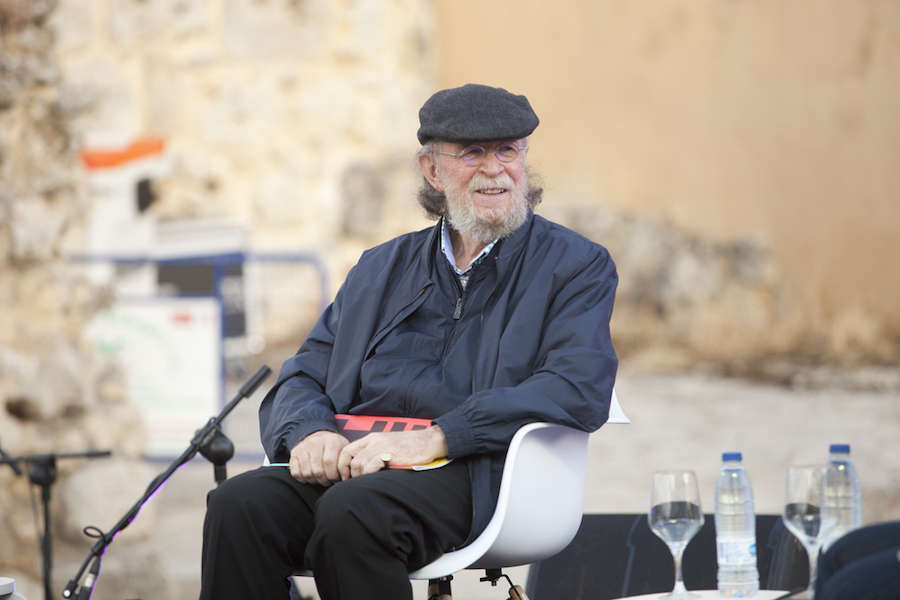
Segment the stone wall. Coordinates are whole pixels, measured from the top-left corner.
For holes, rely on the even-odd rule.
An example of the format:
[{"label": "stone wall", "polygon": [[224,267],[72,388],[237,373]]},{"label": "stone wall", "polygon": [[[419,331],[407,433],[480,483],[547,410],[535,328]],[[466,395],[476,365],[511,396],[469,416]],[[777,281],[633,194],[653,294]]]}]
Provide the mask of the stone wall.
[{"label": "stone wall", "polygon": [[[136,460],[144,447],[141,426],[125,395],[120,369],[96,354],[82,338],[87,319],[112,299],[111,291],[91,283],[64,256],[90,247],[85,216],[93,210],[88,175],[78,162],[79,149],[117,149],[148,133],[164,138],[167,175],[152,182],[159,200],[151,208],[151,217],[159,222],[211,218],[229,218],[249,227],[252,250],[315,252],[331,272],[329,295],[362,249],[392,235],[428,224],[418,210],[409,210],[417,183],[414,170],[416,110],[431,91],[430,8],[415,1],[365,1],[209,0],[199,1],[69,0],[28,2],[0,0],[0,278],[0,402],[0,442],[13,455],[112,449],[115,459],[59,461],[59,480],[53,489],[54,591],[62,588],[92,544],[80,532],[87,524],[108,529],[143,492],[155,468]],[[155,506],[150,502],[115,544],[132,546],[108,554],[96,598],[171,597],[170,579],[153,546],[144,544],[155,525]],[[41,565],[27,479],[0,468],[0,520],[7,540],[0,552],[0,573],[17,577],[21,591],[38,596]],[[294,346],[321,306],[315,272],[263,267],[261,307],[268,317],[269,344]]]},{"label": "stone wall", "polygon": [[[46,22],[56,2],[22,2],[0,1],[0,243],[0,440],[9,454],[19,456],[53,453],[80,453],[90,450],[113,450],[114,458],[88,462],[84,459],[57,460],[58,478],[51,490],[51,528],[57,550],[67,545],[88,547],[80,529],[90,523],[106,528],[140,495],[140,487],[120,481],[121,472],[145,478],[145,468],[136,460],[142,448],[141,426],[125,397],[119,368],[100,359],[82,339],[85,320],[108,300],[109,294],[89,283],[61,259],[62,238],[82,219],[90,200],[83,196],[75,143],[69,123],[78,109],[61,89],[61,71],[53,51],[53,35]],[[29,492],[29,464],[22,463],[23,475],[18,477],[4,465],[0,472],[0,525],[5,541],[0,547],[0,572],[17,578],[20,590],[34,589],[41,576],[38,515],[34,491]],[[134,539],[146,538],[154,520],[151,513]],[[101,495],[88,503],[80,501],[85,489]],[[57,574],[56,587],[62,590],[61,575]]]},{"label": "stone wall", "polygon": [[900,393],[900,369],[889,360],[895,350],[889,336],[876,329],[869,314],[849,313],[826,328],[809,327],[808,318],[798,306],[771,247],[755,236],[721,241],[639,215],[601,208],[575,205],[551,206],[548,202],[544,213],[590,238],[604,242],[618,263],[619,283],[612,323],[613,339],[623,367],[639,373],[699,373],[732,376],[810,390],[823,389]]},{"label": "stone wall", "polygon": [[[256,251],[313,252],[323,259],[331,275],[330,296],[361,250],[392,235],[428,224],[411,203],[416,184],[413,158],[418,107],[432,91],[431,11],[427,4],[408,0],[335,2],[328,0],[199,0],[195,1],[63,0],[52,18],[61,64],[70,93],[92,107],[72,124],[85,146],[118,146],[145,133],[163,137],[172,172],[154,183],[160,200],[152,211],[159,220],[230,218],[249,227],[251,247]],[[314,272],[265,267],[262,275],[267,293],[259,295],[269,337],[297,339],[319,308]]]},{"label": "stone wall", "polygon": [[781,314],[785,301],[773,262],[765,246],[752,240],[715,241],[639,216],[582,206],[548,207],[556,219],[590,238],[603,241],[616,261],[620,276],[613,326],[617,351],[630,368],[681,372],[701,365],[737,368],[755,363],[771,353],[782,351],[792,342],[792,332],[780,328],[786,321]]}]

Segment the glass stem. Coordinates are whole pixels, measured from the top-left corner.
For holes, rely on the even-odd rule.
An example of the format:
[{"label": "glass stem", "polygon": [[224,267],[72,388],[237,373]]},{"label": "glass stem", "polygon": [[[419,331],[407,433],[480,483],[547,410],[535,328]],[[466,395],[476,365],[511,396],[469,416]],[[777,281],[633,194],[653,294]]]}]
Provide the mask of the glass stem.
[{"label": "glass stem", "polygon": [[672,548],[673,559],[675,570],[675,583],[672,594],[675,595],[683,593],[686,591],[683,581],[682,574],[682,556],[684,549],[683,547]]},{"label": "glass stem", "polygon": [[806,548],[809,561],[809,583],[807,589],[808,597],[812,598],[814,593],[815,581],[817,573],[817,562],[820,545],[814,545]]}]

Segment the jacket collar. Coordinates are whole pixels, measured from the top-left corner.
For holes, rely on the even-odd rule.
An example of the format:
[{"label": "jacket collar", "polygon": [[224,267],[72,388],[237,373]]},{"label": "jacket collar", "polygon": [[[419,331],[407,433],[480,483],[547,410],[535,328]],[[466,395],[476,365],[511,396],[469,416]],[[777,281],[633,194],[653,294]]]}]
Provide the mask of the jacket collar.
[{"label": "jacket collar", "polygon": [[[497,241],[487,257],[487,263],[493,265],[497,270],[500,277],[515,262],[530,236],[534,224],[535,216],[530,209],[524,223],[510,235]],[[431,263],[429,273],[434,273],[435,261],[444,260],[441,245],[442,228],[444,217],[441,217],[432,229],[429,246],[428,258]]]},{"label": "jacket collar", "polygon": [[534,220],[534,214],[530,209],[528,215],[525,221],[522,225],[506,238],[503,239],[497,260],[502,261],[518,254],[528,238],[530,234]]},{"label": "jacket collar", "polygon": [[[494,248],[491,253],[497,256],[499,261],[508,257],[516,255],[522,247],[529,236],[534,220],[534,213],[529,209],[528,215],[524,223],[510,235],[496,241],[495,246],[500,246],[500,248]],[[441,242],[442,230],[445,217],[442,216],[432,229],[429,246],[430,250],[429,254],[433,256],[436,252],[441,254]]]}]

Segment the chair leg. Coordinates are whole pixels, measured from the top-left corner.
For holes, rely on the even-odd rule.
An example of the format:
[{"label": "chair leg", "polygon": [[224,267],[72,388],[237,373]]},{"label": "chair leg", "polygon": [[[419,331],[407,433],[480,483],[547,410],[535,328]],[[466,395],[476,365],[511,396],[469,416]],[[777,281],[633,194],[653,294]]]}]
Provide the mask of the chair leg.
[{"label": "chair leg", "polygon": [[495,587],[500,578],[505,578],[509,585],[509,596],[506,600],[528,600],[521,586],[515,585],[507,575],[502,573],[501,569],[485,569],[485,576],[479,579],[483,582],[488,581]]},{"label": "chair leg", "polygon": [[452,575],[448,575],[437,579],[428,580],[428,600],[452,600],[451,581],[453,579]]}]

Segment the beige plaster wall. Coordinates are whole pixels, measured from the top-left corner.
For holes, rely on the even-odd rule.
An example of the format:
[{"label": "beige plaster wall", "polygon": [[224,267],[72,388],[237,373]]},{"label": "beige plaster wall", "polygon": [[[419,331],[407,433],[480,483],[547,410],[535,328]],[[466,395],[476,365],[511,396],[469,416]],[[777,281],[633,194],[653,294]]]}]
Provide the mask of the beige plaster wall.
[{"label": "beige plaster wall", "polygon": [[[546,179],[545,211],[555,204],[570,203],[635,212],[717,240],[751,237],[770,249],[785,297],[782,326],[798,328],[794,347],[817,353],[811,346],[825,345],[832,358],[848,361],[896,359],[900,336],[900,270],[896,267],[900,246],[900,3],[874,0],[719,1],[661,0],[651,2],[575,0],[553,3],[534,0],[483,2],[476,0],[436,0],[439,86],[451,86],[470,81],[496,84],[527,95],[543,120],[532,139],[530,158]],[[846,349],[860,342],[870,349],[863,356]]]}]

